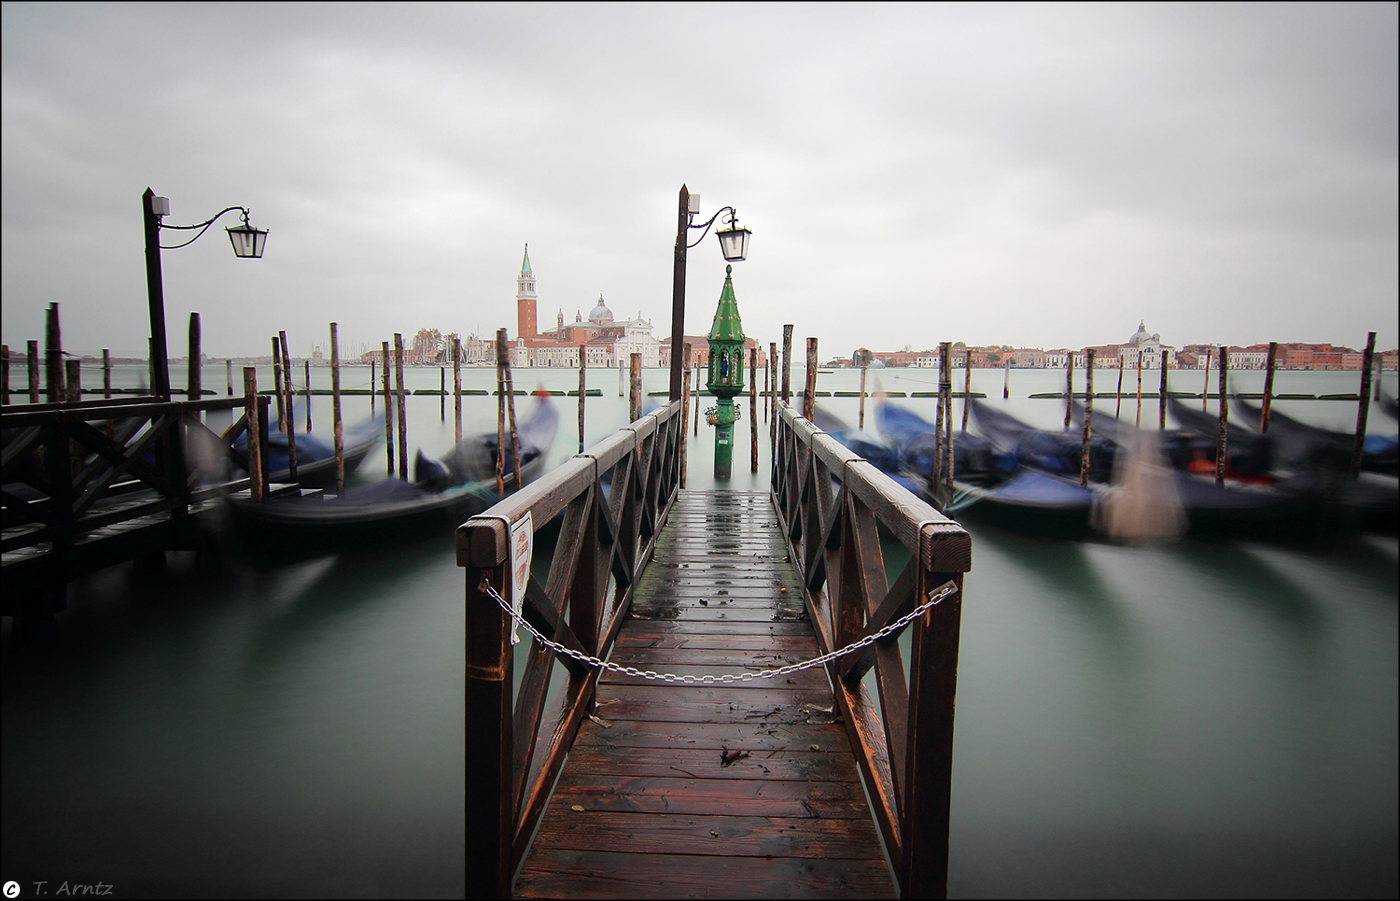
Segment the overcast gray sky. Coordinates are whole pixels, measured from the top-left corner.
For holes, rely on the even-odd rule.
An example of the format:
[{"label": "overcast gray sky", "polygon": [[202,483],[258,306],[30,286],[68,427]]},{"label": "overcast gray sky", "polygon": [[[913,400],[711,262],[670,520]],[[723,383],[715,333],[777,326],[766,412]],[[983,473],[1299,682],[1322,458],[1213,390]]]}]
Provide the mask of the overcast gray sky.
[{"label": "overcast gray sky", "polygon": [[[197,223],[230,204],[245,205],[270,236],[263,261],[236,260],[222,231],[232,213],[196,244],[163,253],[170,354],[183,355],[188,312],[202,313],[205,351],[213,356],[265,353],[278,328],[301,355],[339,320],[343,343],[374,342],[426,326],[466,333],[515,326],[515,282],[525,241],[537,276],[541,325],[590,309],[601,291],[617,316],[641,314],[668,336],[677,191],[683,182],[700,195],[705,216],[733,204],[753,236],[749,260],[735,265],[735,288],[747,334],[778,341],[784,321],[820,339],[822,359],[870,348],[929,347],[942,340],[1052,347],[1126,340],[1142,319],[1167,342],[1322,341],[1360,347],[1371,329],[1384,349],[1397,345],[1397,5],[1365,5],[438,5],[76,5],[3,3],[3,340],[13,348],[42,335],[46,304],[60,302],[66,349],[143,356],[148,332],[139,197],[147,185],[170,199],[172,224]],[[713,236],[690,252],[686,333],[707,331],[725,268]]]}]

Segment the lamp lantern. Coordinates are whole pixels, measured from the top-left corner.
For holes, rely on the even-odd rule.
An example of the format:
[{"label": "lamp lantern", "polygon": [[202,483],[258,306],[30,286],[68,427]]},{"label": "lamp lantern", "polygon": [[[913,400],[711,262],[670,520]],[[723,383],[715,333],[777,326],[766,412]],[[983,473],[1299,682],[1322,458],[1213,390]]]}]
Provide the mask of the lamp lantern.
[{"label": "lamp lantern", "polygon": [[733,212],[730,217],[729,228],[717,232],[723,256],[727,262],[743,261],[746,257],[749,240],[751,233],[749,229],[737,227],[737,213]]},{"label": "lamp lantern", "polygon": [[248,212],[244,211],[242,225],[226,229],[236,256],[240,258],[260,259],[263,255],[267,234],[267,230],[253,228],[248,224]]}]

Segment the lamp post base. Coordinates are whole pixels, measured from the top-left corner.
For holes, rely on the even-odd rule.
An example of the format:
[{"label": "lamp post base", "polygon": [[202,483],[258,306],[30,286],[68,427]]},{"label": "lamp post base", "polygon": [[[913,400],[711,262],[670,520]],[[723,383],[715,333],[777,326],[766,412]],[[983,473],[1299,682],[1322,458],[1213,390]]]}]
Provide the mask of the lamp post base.
[{"label": "lamp post base", "polygon": [[727,480],[731,477],[732,465],[733,426],[729,425],[717,426],[716,433],[714,477],[717,479]]}]

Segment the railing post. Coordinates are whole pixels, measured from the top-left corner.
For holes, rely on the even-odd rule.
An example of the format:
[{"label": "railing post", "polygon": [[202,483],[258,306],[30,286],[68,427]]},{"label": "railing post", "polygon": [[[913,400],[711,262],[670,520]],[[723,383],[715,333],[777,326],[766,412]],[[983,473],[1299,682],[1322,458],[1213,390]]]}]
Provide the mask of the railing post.
[{"label": "railing post", "polygon": [[74,491],[72,472],[71,449],[66,411],[59,410],[52,434],[45,448],[45,462],[50,490],[50,509],[54,518],[51,556],[50,587],[42,591],[42,613],[51,614],[66,609],[66,586],[68,579],[68,566],[75,540]]},{"label": "railing post", "polygon": [[919,575],[915,599],[920,603],[947,581],[953,581],[958,589],[912,623],[905,785],[900,806],[902,859],[896,862],[901,898],[944,898],[947,894],[948,849],[955,701],[964,574],[971,566],[971,538],[964,530],[930,524],[923,527],[919,543]]},{"label": "railing post", "polygon": [[466,568],[466,667],[465,708],[466,722],[465,763],[466,880],[473,892],[496,898],[509,898],[514,867],[513,851],[515,823],[513,784],[513,654],[509,639],[508,617],[495,600],[482,590],[484,580],[503,597],[509,584],[509,531],[503,520],[473,519],[456,530],[457,564]]},{"label": "railing post", "polygon": [[250,498],[256,502],[262,502],[265,485],[262,463],[262,432],[259,427],[260,411],[257,392],[255,367],[243,367],[247,443],[249,467],[250,491]]}]

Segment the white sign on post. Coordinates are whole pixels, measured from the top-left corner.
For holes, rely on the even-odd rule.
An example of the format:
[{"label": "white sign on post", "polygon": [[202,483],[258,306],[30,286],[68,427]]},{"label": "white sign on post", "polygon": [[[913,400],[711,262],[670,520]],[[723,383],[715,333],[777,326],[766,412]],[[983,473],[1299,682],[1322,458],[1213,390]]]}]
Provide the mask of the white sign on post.
[{"label": "white sign on post", "polygon": [[[512,577],[512,606],[517,616],[521,613],[529,578],[533,547],[533,530],[531,513],[527,512],[525,516],[511,527],[510,542],[510,554]],[[518,623],[513,619],[511,641],[512,645],[518,644]]]}]

